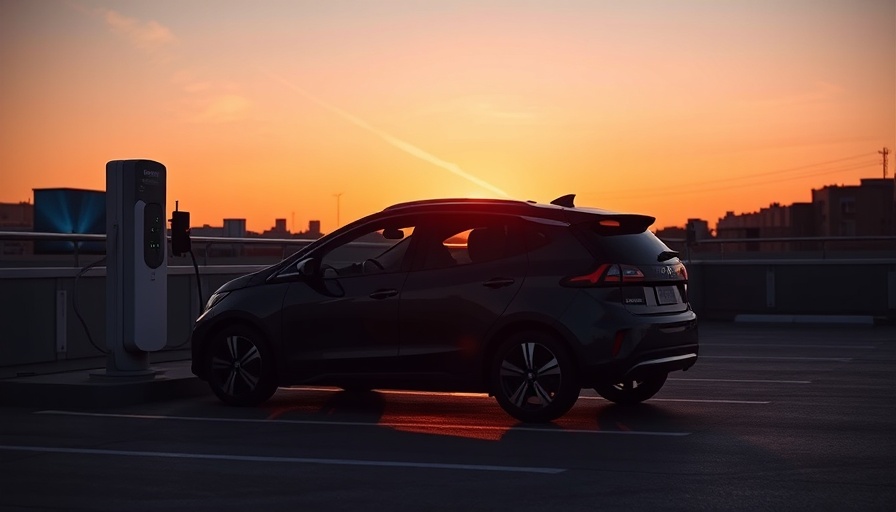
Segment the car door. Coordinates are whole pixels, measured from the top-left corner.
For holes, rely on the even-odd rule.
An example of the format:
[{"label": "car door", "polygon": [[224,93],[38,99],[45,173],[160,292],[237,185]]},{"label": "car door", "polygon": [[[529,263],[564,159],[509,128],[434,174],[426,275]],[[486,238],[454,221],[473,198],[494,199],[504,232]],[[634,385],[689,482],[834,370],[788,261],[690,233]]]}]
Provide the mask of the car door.
[{"label": "car door", "polygon": [[291,372],[303,382],[325,381],[356,374],[387,374],[394,371],[399,345],[398,311],[400,294],[408,273],[409,263],[406,259],[414,227],[409,218],[375,220],[340,237],[307,256],[319,270],[290,284],[285,296],[282,313],[285,350]]},{"label": "car door", "polygon": [[480,354],[487,334],[518,292],[526,275],[528,261],[518,219],[512,216],[481,214],[464,214],[442,215],[434,214],[422,219],[418,229],[417,249],[413,270],[409,274],[403,289],[399,314],[402,327],[400,353],[402,368],[411,373],[429,375],[434,379],[446,379],[448,373],[462,382],[478,378]]}]

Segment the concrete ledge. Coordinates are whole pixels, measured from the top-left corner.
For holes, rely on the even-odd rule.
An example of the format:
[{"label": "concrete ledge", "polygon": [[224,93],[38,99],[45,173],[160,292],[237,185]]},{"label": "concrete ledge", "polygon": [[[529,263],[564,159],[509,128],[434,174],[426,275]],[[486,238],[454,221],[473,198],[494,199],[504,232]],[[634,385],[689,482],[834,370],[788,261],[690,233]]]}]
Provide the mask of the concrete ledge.
[{"label": "concrete ledge", "polygon": [[26,376],[0,380],[0,406],[10,406],[44,408],[74,407],[79,408],[99,408],[118,407],[156,401],[181,399],[210,394],[208,386],[190,372],[190,362],[153,364],[153,368],[161,373],[153,379],[137,380],[125,378],[120,381],[109,378],[102,379],[90,378],[95,369],[44,375]]},{"label": "concrete ledge", "polygon": [[869,315],[803,315],[749,314],[737,314],[734,319],[735,322],[754,323],[768,323],[817,324],[838,324],[861,325],[875,325],[874,317]]}]

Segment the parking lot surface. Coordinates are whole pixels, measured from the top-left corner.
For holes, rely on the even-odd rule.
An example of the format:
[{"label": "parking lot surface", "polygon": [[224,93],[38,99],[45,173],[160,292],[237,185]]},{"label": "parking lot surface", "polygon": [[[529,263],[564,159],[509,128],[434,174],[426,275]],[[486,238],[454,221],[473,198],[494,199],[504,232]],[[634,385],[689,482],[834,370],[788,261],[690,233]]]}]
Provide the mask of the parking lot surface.
[{"label": "parking lot surface", "polygon": [[701,358],[690,371],[673,373],[657,397],[637,407],[617,407],[586,389],[570,413],[550,425],[518,424],[485,395],[383,391],[353,393],[321,388],[283,388],[262,408],[227,408],[211,396],[107,409],[0,407],[0,510],[453,510],[896,510],[896,328],[885,326],[778,326],[711,323],[701,325]]}]

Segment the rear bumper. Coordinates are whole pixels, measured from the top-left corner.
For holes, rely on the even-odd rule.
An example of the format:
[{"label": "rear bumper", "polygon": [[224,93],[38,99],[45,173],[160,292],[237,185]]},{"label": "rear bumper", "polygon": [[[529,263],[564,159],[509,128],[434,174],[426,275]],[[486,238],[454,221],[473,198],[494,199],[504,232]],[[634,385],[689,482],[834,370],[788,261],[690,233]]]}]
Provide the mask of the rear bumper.
[{"label": "rear bumper", "polygon": [[[698,333],[696,316],[690,313],[685,319],[680,316],[673,321],[647,322],[620,328],[617,332],[625,333],[618,353],[599,361],[595,361],[579,370],[583,387],[594,387],[595,383],[617,382],[627,379],[641,379],[674,371],[687,370],[695,364],[699,355]],[[611,340],[605,340],[608,345],[612,344]]]},{"label": "rear bumper", "polygon": [[686,370],[695,364],[698,356],[696,352],[691,353],[648,360],[638,363],[630,369],[623,377],[627,379],[638,379],[660,373],[668,373],[672,371],[682,370]]}]

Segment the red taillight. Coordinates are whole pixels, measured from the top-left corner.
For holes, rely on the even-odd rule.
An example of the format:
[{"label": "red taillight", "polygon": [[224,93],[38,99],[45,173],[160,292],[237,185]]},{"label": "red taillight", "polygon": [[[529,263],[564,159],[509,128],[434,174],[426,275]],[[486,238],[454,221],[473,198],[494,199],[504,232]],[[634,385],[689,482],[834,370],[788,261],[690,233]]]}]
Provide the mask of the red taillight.
[{"label": "red taillight", "polygon": [[620,283],[639,282],[645,279],[643,272],[635,266],[627,265],[621,265],[604,263],[598,266],[595,270],[588,274],[575,276],[564,279],[563,284],[571,286],[592,286],[604,283]]},{"label": "red taillight", "polygon": [[589,274],[571,277],[566,279],[567,283],[581,286],[594,285],[600,282],[610,266],[610,264],[603,264]]}]

